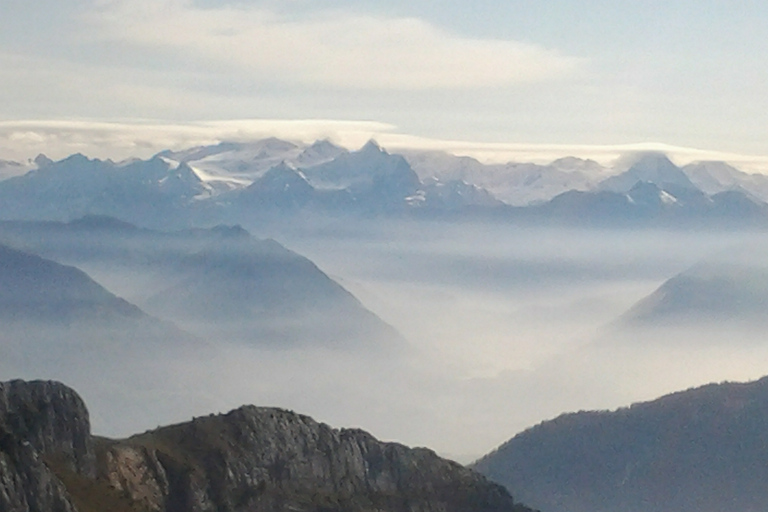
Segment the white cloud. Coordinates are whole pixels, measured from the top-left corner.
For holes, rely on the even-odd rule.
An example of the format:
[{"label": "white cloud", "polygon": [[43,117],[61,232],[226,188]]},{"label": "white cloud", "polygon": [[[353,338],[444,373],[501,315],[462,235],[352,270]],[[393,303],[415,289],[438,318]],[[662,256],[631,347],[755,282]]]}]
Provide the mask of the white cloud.
[{"label": "white cloud", "polygon": [[95,32],[93,37],[175,52],[214,68],[226,67],[266,81],[278,83],[340,88],[419,90],[437,88],[472,88],[499,87],[558,78],[574,71],[581,60],[532,44],[513,41],[463,38],[446,32],[426,22],[411,18],[385,18],[336,12],[302,20],[288,19],[263,8],[242,6],[227,6],[214,9],[195,7],[189,0],[99,0],[87,18]]},{"label": "white cloud", "polygon": [[391,151],[402,149],[421,149],[445,151],[453,154],[470,156],[486,163],[524,162],[547,163],[565,156],[590,158],[608,166],[627,153],[653,151],[665,153],[681,166],[694,161],[714,160],[724,161],[744,171],[768,174],[768,156],[706,150],[659,143],[600,145],[506,143],[447,140],[403,134],[390,124],[372,121],[353,121],[318,119],[294,120],[262,119],[241,119],[179,123],[148,121],[40,120],[0,121],[0,159],[23,161],[41,152],[56,160],[78,152],[94,157],[118,160],[133,157],[146,158],[164,149],[183,149],[199,145],[215,144],[222,141],[249,141],[272,137],[309,143],[326,138],[350,149],[356,149],[372,138]]},{"label": "white cloud", "polygon": [[222,141],[246,141],[275,136],[279,138],[309,142],[326,138],[348,147],[356,147],[393,129],[391,125],[376,122],[324,120],[279,120],[258,119],[254,120],[240,120],[181,123],[141,122],[109,122],[86,120],[63,121],[49,120],[0,122],[0,158],[22,160],[44,153],[54,159],[65,157],[78,151],[92,157],[119,159],[134,157],[146,158],[164,149],[183,149],[199,145],[215,144]]}]

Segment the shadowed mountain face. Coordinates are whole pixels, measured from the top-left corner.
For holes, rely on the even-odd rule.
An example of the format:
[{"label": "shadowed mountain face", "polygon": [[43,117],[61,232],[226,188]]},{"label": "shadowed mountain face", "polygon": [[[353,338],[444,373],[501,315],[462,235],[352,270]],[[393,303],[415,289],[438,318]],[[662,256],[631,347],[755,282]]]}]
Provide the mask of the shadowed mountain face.
[{"label": "shadowed mountain face", "polygon": [[144,320],[148,318],[139,308],[113,295],[91,279],[88,275],[76,268],[59,264],[49,260],[0,245],[0,317],[6,321],[24,321],[46,323],[96,322],[105,323],[117,321]]},{"label": "shadowed mountain face", "polygon": [[119,389],[127,389],[139,382],[166,382],[171,374],[168,364],[160,368],[156,362],[189,357],[207,349],[203,342],[172,324],[147,314],[136,306],[112,294],[79,269],[0,245],[0,373],[9,376],[30,378],[39,376],[64,378],[77,383],[92,397],[112,395],[112,400]]},{"label": "shadowed mountain face", "polygon": [[91,437],[88,411],[77,393],[56,382],[0,382],[0,510],[27,512],[221,512],[272,511],[337,512],[530,512],[526,507],[515,503],[502,487],[457,464],[440,458],[430,450],[380,442],[362,430],[337,430],[301,415],[279,409],[245,406],[224,415],[205,417],[118,441]]},{"label": "shadowed mountain face", "polygon": [[[207,340],[278,346],[283,345],[308,344],[351,348],[357,346],[393,348],[404,344],[401,336],[367,309],[348,292],[305,258],[286,249],[273,240],[258,240],[241,228],[219,227],[208,230],[191,230],[168,233],[141,229],[106,217],[88,217],[67,224],[55,223],[12,222],[0,223],[0,239],[43,255],[81,267],[107,286],[154,315],[175,322],[186,330]],[[48,291],[43,279],[38,277],[39,293]],[[70,308],[75,297],[67,297]],[[56,293],[55,280],[50,291]]]},{"label": "shadowed mountain face", "polygon": [[763,511],[768,500],[765,482],[768,477],[768,428],[768,378],[748,384],[713,384],[611,412],[582,412],[564,415],[523,432],[474,464],[475,469],[511,489],[519,489],[520,499],[536,507],[553,512],[720,512],[726,510]]},{"label": "shadowed mountain face", "polygon": [[175,341],[191,341],[191,336],[180,331],[171,324],[163,322],[143,312],[140,308],[113,294],[97,283],[81,270],[5,246],[0,245],[0,317],[5,324],[0,338],[15,344],[19,338],[26,340],[36,340],[43,344],[84,345],[103,335],[98,343],[112,342],[115,347],[131,345],[135,348],[145,343],[170,345]]},{"label": "shadowed mountain face", "polygon": [[702,262],[667,281],[653,293],[636,304],[620,318],[620,325],[628,327],[647,327],[677,325],[697,325],[722,322],[741,323],[765,325],[768,321],[768,267],[742,263],[740,262]]},{"label": "shadowed mountain face", "polygon": [[176,270],[180,281],[149,298],[145,306],[160,316],[172,319],[189,330],[211,340],[222,339],[249,343],[318,345],[344,347],[397,348],[403,341],[398,333],[365,308],[356,298],[322,272],[311,261],[285,248],[273,240],[257,240],[244,231],[233,233],[197,252],[188,255],[178,262]]},{"label": "shadowed mountain face", "polygon": [[3,345],[4,363],[12,368],[14,361],[18,362],[17,371],[34,367],[41,373],[51,366],[65,368],[70,364],[80,364],[79,357],[86,353],[93,358],[99,353],[104,367],[120,362],[118,354],[130,353],[135,356],[150,356],[153,352],[170,350],[174,347],[190,347],[199,345],[198,340],[169,323],[147,314],[134,304],[116,296],[97,283],[81,270],[5,246],[0,245],[0,318],[3,323],[0,339]]}]

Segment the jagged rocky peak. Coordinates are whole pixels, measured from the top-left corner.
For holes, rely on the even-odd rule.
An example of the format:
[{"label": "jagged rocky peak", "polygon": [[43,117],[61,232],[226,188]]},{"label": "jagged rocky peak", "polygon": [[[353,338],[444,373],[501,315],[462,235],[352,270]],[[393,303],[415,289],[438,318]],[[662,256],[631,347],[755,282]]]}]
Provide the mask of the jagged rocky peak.
[{"label": "jagged rocky peak", "polygon": [[644,152],[630,157],[624,162],[630,164],[625,172],[608,178],[600,183],[599,189],[625,193],[630,190],[639,182],[647,182],[656,184],[663,188],[673,186],[688,189],[696,189],[696,187],[681,169],[674,164],[665,154],[654,152]]},{"label": "jagged rocky peak", "polygon": [[586,159],[570,156],[566,156],[557,159],[551,162],[550,166],[557,169],[566,171],[579,170],[586,168],[591,169],[602,169],[602,166],[597,162],[590,159]]},{"label": "jagged rocky peak", "polygon": [[284,160],[283,159],[280,163],[268,169],[266,173],[260,178],[253,182],[256,183],[260,182],[264,183],[269,183],[278,180],[292,179],[305,181],[301,172],[294,166]]},{"label": "jagged rocky peak", "polygon": [[334,151],[342,152],[345,150],[337,145],[333,143],[328,139],[321,139],[314,142],[308,149],[319,152],[336,152]]},{"label": "jagged rocky peak", "polygon": [[316,140],[313,144],[304,149],[296,158],[292,160],[295,165],[301,168],[308,167],[330,161],[342,154],[347,153],[346,149],[333,143],[329,139]]},{"label": "jagged rocky peak", "polygon": [[55,458],[70,470],[85,475],[96,476],[96,457],[90,433],[89,413],[81,397],[73,390],[59,383],[50,381],[35,381],[29,382],[15,380],[0,384],[0,448],[6,451],[13,451],[15,445],[30,445],[38,454]]},{"label": "jagged rocky peak", "polygon": [[293,142],[285,140],[280,139],[275,137],[270,137],[256,142],[254,145],[264,149],[265,151],[269,150],[274,151],[287,151],[292,150],[298,148],[297,144]]},{"label": "jagged rocky peak", "polygon": [[368,154],[387,153],[384,149],[383,150],[376,140],[370,139],[363,147],[358,151],[363,154]]},{"label": "jagged rocky peak", "polygon": [[316,141],[304,150],[302,154],[306,157],[310,156],[316,156],[334,157],[347,151],[342,147],[337,145],[327,139],[322,139]]},{"label": "jagged rocky peak", "polygon": [[395,443],[383,443],[361,430],[337,430],[302,415],[280,409],[245,406],[224,415],[197,418],[191,422],[164,428],[112,444],[107,450],[105,474],[113,486],[118,487],[149,509],[160,512],[182,504],[184,510],[234,510],[369,511],[511,511],[517,509],[508,493],[502,488],[458,464],[442,459],[428,449],[411,449]]},{"label": "jagged rocky peak", "polygon": [[29,512],[151,511],[156,512],[280,512],[288,510],[303,512],[522,512],[530,510],[514,502],[507,491],[479,474],[423,448],[411,449],[399,444],[381,442],[362,430],[333,429],[308,417],[281,409],[245,406],[222,415],[197,418],[189,422],[154,430],[122,441],[90,437],[87,409],[75,392],[58,383],[14,381],[0,385],[0,511]]},{"label": "jagged rocky peak", "polygon": [[296,172],[296,168],[288,163],[283,159],[279,164],[269,169],[268,173],[269,172],[277,173]]},{"label": "jagged rocky peak", "polygon": [[210,229],[215,234],[223,238],[243,240],[251,238],[251,234],[239,224],[233,225],[219,224]]},{"label": "jagged rocky peak", "polygon": [[48,166],[54,163],[53,160],[52,160],[45,155],[41,153],[35,157],[33,161],[37,166],[39,168],[43,168]]},{"label": "jagged rocky peak", "polygon": [[58,162],[59,163],[66,163],[75,165],[77,164],[81,164],[93,162],[99,162],[99,159],[91,159],[87,157],[87,156],[83,154],[78,152],[69,156]]}]

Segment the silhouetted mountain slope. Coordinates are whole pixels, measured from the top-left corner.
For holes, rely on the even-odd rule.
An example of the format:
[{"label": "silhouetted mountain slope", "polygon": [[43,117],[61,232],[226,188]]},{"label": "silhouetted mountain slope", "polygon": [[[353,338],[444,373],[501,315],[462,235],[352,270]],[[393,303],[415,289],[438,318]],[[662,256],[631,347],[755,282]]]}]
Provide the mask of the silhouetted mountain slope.
[{"label": "silhouetted mountain slope", "polygon": [[768,378],[745,384],[714,384],[666,396],[654,401],[636,404],[616,411],[582,412],[564,415],[523,432],[474,464],[474,468],[494,480],[518,491],[521,501],[550,512],[719,512],[734,510],[749,512],[764,512],[768,498],[768,464]]},{"label": "silhouetted mountain slope", "polygon": [[16,321],[25,320],[37,322],[50,322],[93,321],[106,322],[130,319],[140,319],[146,316],[135,306],[113,295],[76,268],[64,265],[0,245],[0,318]]},{"label": "silhouetted mountain slope", "polygon": [[211,244],[177,263],[177,270],[182,276],[181,281],[148,299],[146,303],[150,310],[208,338],[263,343],[318,344],[330,346],[358,346],[394,348],[403,341],[398,333],[365,308],[356,298],[322,272],[311,261],[285,248],[273,240],[258,240],[243,232]]},{"label": "silhouetted mountain slope", "polygon": [[200,345],[199,341],[170,323],[162,321],[145,313],[138,307],[112,294],[79,269],[0,245],[0,319],[4,327],[0,331],[0,343],[3,349],[3,366],[24,374],[50,371],[55,366],[65,373],[83,357],[94,358],[102,368],[121,363],[119,354],[150,358],[152,353],[183,347],[189,348]]},{"label": "silhouetted mountain slope", "polygon": [[286,249],[273,240],[258,240],[241,228],[221,226],[215,228],[165,232],[141,229],[114,219],[90,216],[70,223],[0,222],[0,239],[52,258],[74,264],[87,270],[108,286],[152,314],[175,322],[185,329],[206,339],[265,344],[317,344],[342,347],[373,346],[394,348],[403,344],[402,336],[369,311],[353,296],[304,257]]},{"label": "silhouetted mountain slope", "polygon": [[275,512],[289,510],[312,512],[530,512],[526,507],[515,503],[502,487],[487,481],[484,477],[455,463],[442,459],[425,448],[411,449],[395,443],[382,443],[362,430],[337,430],[301,415],[279,409],[245,406],[224,415],[205,417],[118,441],[91,437],[87,409],[75,392],[58,383],[16,381],[0,385],[0,510],[19,512],[94,512],[98,511],[189,512]]},{"label": "silhouetted mountain slope", "polygon": [[7,321],[42,323],[50,324],[80,322],[108,325],[115,322],[138,321],[147,321],[151,318],[137,307],[117,297],[92,280],[87,274],[74,267],[62,265],[56,262],[0,245],[0,317]]},{"label": "silhouetted mountain slope", "polygon": [[768,265],[761,266],[730,261],[711,261],[698,264],[686,271],[668,280],[649,296],[641,300],[621,317],[620,326],[656,326],[690,324],[714,323],[726,321],[764,324],[768,322]]}]

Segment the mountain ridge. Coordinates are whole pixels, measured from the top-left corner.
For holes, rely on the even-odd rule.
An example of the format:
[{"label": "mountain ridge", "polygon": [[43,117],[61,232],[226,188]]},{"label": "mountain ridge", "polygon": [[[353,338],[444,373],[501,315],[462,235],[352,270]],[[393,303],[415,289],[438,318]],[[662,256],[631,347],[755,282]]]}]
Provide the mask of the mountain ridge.
[{"label": "mountain ridge", "polygon": [[521,432],[495,450],[473,464],[473,468],[507,487],[520,490],[520,499],[532,506],[553,512],[613,512],[620,510],[632,512],[715,512],[725,510],[762,511],[768,497],[764,484],[768,471],[763,462],[768,455],[768,377],[753,382],[710,384],[611,411],[584,411],[565,414]]},{"label": "mountain ridge", "polygon": [[248,142],[227,143],[159,153],[150,159],[116,163],[76,154],[56,162],[42,160],[28,173],[0,181],[0,219],[68,221],[89,214],[113,216],[148,228],[173,229],[219,224],[300,221],[321,215],[339,218],[405,216],[439,219],[480,218],[517,222],[684,227],[725,227],[764,228],[768,225],[768,179],[716,162],[698,162],[679,168],[661,153],[641,154],[628,169],[620,173],[589,160],[565,157],[544,165],[528,163],[484,164],[471,158],[426,151],[411,150],[390,153],[372,140],[356,151],[348,151],[326,140],[309,145],[272,138]]},{"label": "mountain ridge", "polygon": [[428,512],[534,512],[515,502],[506,490],[454,462],[441,459],[430,450],[409,448],[395,443],[383,443],[361,429],[338,430],[292,412],[279,409],[244,406],[225,414],[202,417],[121,440],[92,437],[87,409],[78,394],[60,383],[12,381],[0,386],[0,509],[22,512],[93,512],[106,510],[144,512],[275,512],[289,510],[308,512]]}]

